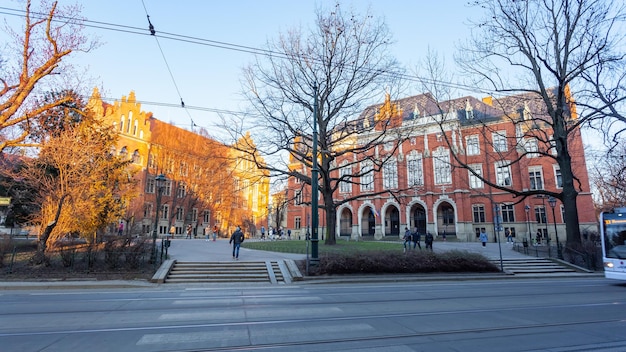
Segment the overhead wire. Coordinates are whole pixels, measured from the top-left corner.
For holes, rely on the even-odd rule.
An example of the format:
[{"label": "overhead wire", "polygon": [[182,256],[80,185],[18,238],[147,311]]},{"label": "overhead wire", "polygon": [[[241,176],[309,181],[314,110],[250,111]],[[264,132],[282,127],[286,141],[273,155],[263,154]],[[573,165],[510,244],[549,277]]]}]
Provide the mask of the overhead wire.
[{"label": "overhead wire", "polygon": [[[169,106],[186,108],[179,89],[172,72],[166,59],[158,38],[166,39],[175,41],[207,46],[257,55],[270,56],[288,60],[293,57],[281,52],[230,43],[191,36],[159,31],[154,30],[154,27],[150,27],[151,23],[143,0],[142,1],[149,23],[149,34],[144,28],[86,19],[79,19],[57,15],[57,21],[62,19],[67,20],[79,21],[85,27],[108,30],[127,33],[137,35],[147,35],[154,36],[171,78],[181,101],[181,105],[164,103],[160,106]],[[368,72],[380,74],[384,76],[396,78],[397,77],[410,81],[423,83],[438,84],[446,87],[467,90],[496,96],[498,92],[483,89],[458,83],[451,82],[422,77],[398,72],[391,72],[379,69],[368,69]],[[26,10],[14,9],[0,6],[0,14],[24,17]],[[30,12],[31,16],[39,16],[39,18],[46,18],[48,14],[35,12]],[[215,111],[219,111],[220,109],[193,107],[194,110]],[[306,58],[314,62],[319,60],[309,57]],[[187,113],[194,126],[193,119],[187,110]],[[153,102],[147,103],[147,105],[160,105]],[[228,111],[229,114],[234,112]]]},{"label": "overhead wire", "polygon": [[195,123],[188,109],[185,108],[185,104],[183,100],[182,95],[174,77],[173,73],[167,60],[165,54],[158,38],[156,35],[156,31],[150,19],[144,0],[141,0],[148,21],[149,27],[150,35],[154,37],[162,57],[165,64],[169,73],[171,79],[180,99],[181,106],[185,111],[189,118],[191,123],[190,126],[192,132],[195,126]]}]

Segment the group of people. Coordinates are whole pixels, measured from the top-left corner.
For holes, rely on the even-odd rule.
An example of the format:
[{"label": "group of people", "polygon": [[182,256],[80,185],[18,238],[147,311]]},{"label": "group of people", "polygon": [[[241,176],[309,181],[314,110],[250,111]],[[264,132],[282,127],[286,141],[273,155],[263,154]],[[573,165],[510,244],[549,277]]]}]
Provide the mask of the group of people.
[{"label": "group of people", "polygon": [[[268,232],[267,230],[267,235],[270,240],[274,240],[276,239],[281,240],[285,238],[285,232],[282,227],[277,228],[279,229],[274,229],[273,227],[269,227]],[[262,226],[261,229],[261,239],[264,240],[266,239],[266,230],[264,226]],[[291,231],[289,228],[286,232],[286,237],[289,241],[291,238]]]},{"label": "group of people", "polygon": [[[411,243],[413,243],[413,249],[419,248],[421,251],[421,245],[420,243],[421,239],[421,235],[415,227],[414,231],[410,231],[407,226],[405,229],[404,240],[403,248],[404,246],[404,253],[411,249]],[[432,246],[434,238],[430,232],[426,232],[425,237],[425,243],[426,249],[430,249],[432,252]]]}]

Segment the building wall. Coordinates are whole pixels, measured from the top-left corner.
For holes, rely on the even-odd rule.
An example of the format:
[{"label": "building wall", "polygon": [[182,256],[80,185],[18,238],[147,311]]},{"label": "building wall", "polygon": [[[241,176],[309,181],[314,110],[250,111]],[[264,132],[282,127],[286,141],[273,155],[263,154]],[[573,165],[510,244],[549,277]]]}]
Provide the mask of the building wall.
[{"label": "building wall", "polygon": [[[157,175],[164,174],[167,180],[161,199],[161,211],[159,215],[157,230],[159,237],[169,233],[173,227],[177,235],[183,235],[187,226],[191,224],[193,233],[199,236],[203,234],[205,228],[219,227],[223,235],[227,235],[233,226],[239,225],[243,219],[255,219],[259,225],[263,223],[269,192],[269,179],[253,165],[247,164],[242,168],[236,157],[227,158],[232,149],[202,135],[163,122],[153,117],[151,112],[143,112],[133,92],[112,104],[103,102],[96,88],[87,106],[118,134],[118,141],[115,154],[126,154],[132,161],[129,167],[133,172],[140,190],[138,198],[127,205],[129,216],[121,221],[131,224],[133,233],[147,234],[153,231],[156,212],[157,191],[154,180]],[[212,180],[207,169],[207,159],[213,157],[218,158],[219,150],[224,150],[223,156],[218,163],[222,166],[227,159],[225,168],[232,169],[231,175],[242,179],[246,178],[249,187],[237,189],[237,195],[233,198],[243,200],[236,203],[218,201],[201,192],[193,193],[192,189],[207,189]],[[231,182],[233,178],[220,177],[221,182]],[[177,216],[177,208],[182,208],[179,216]],[[221,188],[234,189],[230,186]]]},{"label": "building wall", "polygon": [[[361,194],[363,198],[343,204],[337,210],[337,235],[348,236],[402,237],[405,227],[428,231],[439,237],[454,236],[463,241],[476,241],[479,228],[485,228],[493,241],[495,237],[494,218],[494,206],[506,206],[501,237],[507,229],[519,240],[534,237],[539,229],[545,237],[546,228],[551,240],[555,240],[552,211],[546,199],[530,197],[520,202],[509,193],[484,184],[480,187],[471,187],[469,170],[452,166],[450,182],[436,182],[434,164],[437,153],[450,150],[447,139],[465,164],[482,165],[482,175],[494,183],[497,179],[495,160],[502,158],[509,161],[518,159],[523,151],[517,149],[517,136],[531,128],[538,128],[548,136],[551,132],[546,125],[535,126],[519,122],[533,110],[520,100],[508,99],[497,106],[511,106],[505,114],[494,107],[494,99],[483,101],[470,97],[449,102],[452,107],[443,126],[445,134],[441,133],[441,126],[426,114],[420,115],[415,102],[415,113],[407,104],[402,126],[395,128],[413,128],[413,134],[392,155],[397,161],[398,184],[393,190],[397,196],[385,195],[367,196],[383,189],[382,171],[374,174],[374,190],[362,192],[359,186],[353,184],[347,192],[337,191],[334,197],[337,201]],[[582,187],[577,202],[581,230],[596,230],[596,224],[581,136],[578,130],[570,135],[569,144],[573,170]],[[523,156],[519,163],[512,164],[509,176],[512,188],[522,191],[531,189],[530,172],[541,172],[542,189],[558,192],[557,175],[558,165],[554,159],[544,156],[531,157]],[[298,203],[296,193],[302,192],[304,200],[310,201],[310,188],[291,178],[288,184],[289,193],[297,199],[289,203],[287,225],[291,229],[306,228],[310,218],[310,207]],[[423,177],[417,186],[408,185],[407,162],[411,155],[420,155],[422,159]],[[494,132],[506,134],[507,148],[504,152],[495,152],[493,144]],[[560,240],[565,241],[565,228],[560,204],[557,200],[555,215]],[[467,137],[478,136],[478,154],[468,153]],[[343,159],[336,161],[336,176],[344,160],[349,161],[363,156],[348,155]],[[375,115],[380,116],[390,109],[386,101]],[[388,154],[382,145],[370,153]],[[404,100],[413,102],[423,100],[419,95]],[[324,227],[325,216],[320,210],[320,227]],[[302,166],[294,162],[291,167],[304,170]],[[481,205],[484,212],[476,212]],[[537,222],[536,211],[541,221]]]}]

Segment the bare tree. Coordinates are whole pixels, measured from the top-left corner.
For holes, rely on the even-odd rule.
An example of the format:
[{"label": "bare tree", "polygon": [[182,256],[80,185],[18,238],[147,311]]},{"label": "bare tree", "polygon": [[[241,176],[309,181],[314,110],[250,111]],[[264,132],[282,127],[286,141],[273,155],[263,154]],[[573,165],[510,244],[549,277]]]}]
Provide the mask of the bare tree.
[{"label": "bare tree", "polygon": [[[257,147],[240,148],[260,167],[269,171],[276,180],[292,177],[307,185],[317,182],[321,197],[320,206],[325,212],[327,228],[326,244],[335,244],[336,210],[338,206],[355,198],[337,199],[333,196],[342,182],[358,182],[362,173],[361,157],[369,159],[376,167],[365,171],[373,174],[385,160],[373,151],[385,143],[391,143],[394,151],[403,140],[402,136],[386,137],[387,130],[392,130],[389,120],[398,116],[383,116],[376,120],[355,119],[373,100],[380,101],[384,91],[397,87],[397,77],[390,73],[400,72],[398,63],[390,54],[391,36],[384,22],[370,14],[345,13],[338,4],[329,10],[318,9],[315,26],[307,34],[297,29],[281,34],[277,40],[268,43],[267,54],[245,69],[244,94],[255,110],[244,118],[247,125],[229,123],[230,130],[237,139],[248,127],[252,132]],[[312,134],[314,120],[318,128],[319,180],[311,180],[312,156]],[[348,155],[353,156],[347,164],[337,165],[336,161]],[[268,160],[262,164],[252,155],[258,151]],[[319,103],[318,116],[313,116],[316,97]],[[340,175],[338,168],[351,171]]]},{"label": "bare tree", "polygon": [[16,174],[12,175],[14,180],[26,183],[38,191],[33,203],[40,205],[41,209],[34,220],[41,228],[35,262],[41,263],[46,261],[45,253],[49,245],[67,233],[77,233],[89,240],[94,238],[96,232],[122,216],[124,205],[136,195],[133,178],[127,169],[128,162],[109,154],[115,142],[114,135],[110,129],[89,118],[85,118],[81,123],[68,127],[62,132],[47,139],[40,149],[37,158],[26,160],[24,167],[18,170]]},{"label": "bare tree", "polygon": [[[96,47],[97,41],[91,41],[82,33],[78,6],[59,8],[56,1],[51,4],[43,2],[41,11],[31,11],[31,0],[26,1],[24,29],[21,33],[10,28],[4,29],[13,40],[3,54],[2,71],[0,75],[0,152],[9,147],[19,145],[26,141],[31,131],[32,119],[56,107],[70,103],[73,99],[68,90],[61,90],[65,93],[51,94],[69,70],[64,60],[74,51],[88,51]],[[12,55],[10,50],[15,50]]]},{"label": "bare tree", "polygon": [[[571,145],[574,135],[579,134],[581,125],[609,117],[622,118],[615,108],[624,98],[624,89],[620,84],[624,71],[610,72],[610,68],[623,68],[623,53],[616,53],[624,38],[623,28],[624,4],[599,0],[532,0],[526,1],[480,0],[472,3],[485,9],[485,20],[475,23],[477,31],[469,43],[459,49],[458,64],[475,79],[472,83],[496,95],[517,95],[519,99],[516,103],[508,99],[496,100],[498,107],[514,121],[520,121],[512,106],[527,103],[535,113],[520,129],[522,135],[514,137],[519,150],[539,154],[543,157],[554,159],[559,165],[562,178],[561,192],[535,191],[525,192],[487,182],[490,186],[509,192],[520,199],[540,193],[555,197],[563,203],[568,246],[574,246],[581,242],[576,200],[581,188],[572,166],[572,151],[581,147]],[[530,151],[524,143],[530,139],[537,140],[538,146]],[[519,163],[527,153],[522,153],[511,164]],[[460,158],[455,160],[463,164]]]},{"label": "bare tree", "polygon": [[615,207],[621,207],[626,206],[626,160],[624,156],[626,155],[626,144],[620,141],[619,146],[614,150],[603,155],[595,155],[596,161],[590,168],[590,179],[593,187],[595,188],[597,197],[597,208],[607,211]]}]

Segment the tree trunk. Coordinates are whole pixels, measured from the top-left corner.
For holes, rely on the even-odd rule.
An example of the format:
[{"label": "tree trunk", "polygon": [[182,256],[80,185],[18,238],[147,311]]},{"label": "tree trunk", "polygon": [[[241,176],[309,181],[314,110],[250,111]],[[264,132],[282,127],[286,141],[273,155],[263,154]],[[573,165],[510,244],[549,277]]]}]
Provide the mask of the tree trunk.
[{"label": "tree trunk", "polygon": [[33,263],[38,265],[43,264],[49,264],[49,261],[46,255],[47,246],[47,242],[49,238],[59,219],[64,201],[68,194],[65,194],[59,199],[57,209],[54,220],[50,221],[46,226],[39,237],[37,247],[37,251],[31,259]]},{"label": "tree trunk", "polygon": [[[324,195],[324,202],[325,206],[324,207],[325,211],[326,223],[326,228],[325,230],[326,234],[324,243],[327,245],[336,245],[336,207],[334,203],[332,198],[332,194]],[[325,204],[330,204],[328,206]]]}]

